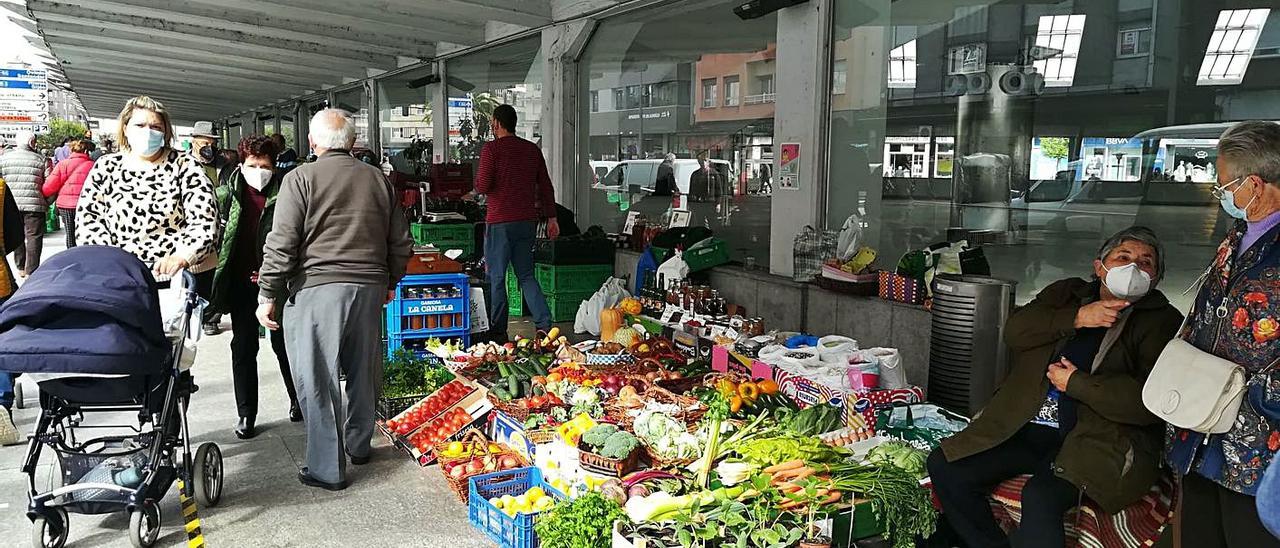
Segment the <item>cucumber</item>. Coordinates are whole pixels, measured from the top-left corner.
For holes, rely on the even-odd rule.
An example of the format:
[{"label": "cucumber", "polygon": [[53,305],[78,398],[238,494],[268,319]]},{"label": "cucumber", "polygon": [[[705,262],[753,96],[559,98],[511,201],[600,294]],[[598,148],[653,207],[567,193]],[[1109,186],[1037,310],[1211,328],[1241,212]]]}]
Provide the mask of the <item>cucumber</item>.
[{"label": "cucumber", "polygon": [[505,388],[500,385],[495,385],[490,391],[493,395],[503,401],[510,401],[511,399],[510,395]]},{"label": "cucumber", "polygon": [[534,364],[536,371],[536,376],[546,376],[548,373],[548,364],[550,363],[550,359],[548,356],[545,361],[545,363],[543,359],[536,359],[532,360]]},{"label": "cucumber", "polygon": [[506,377],[507,383],[507,388],[513,398],[520,398],[520,387],[519,382],[516,376],[513,375]]},{"label": "cucumber", "polygon": [[510,369],[505,362],[498,362],[498,369],[499,377],[503,378],[507,377],[511,375]]}]

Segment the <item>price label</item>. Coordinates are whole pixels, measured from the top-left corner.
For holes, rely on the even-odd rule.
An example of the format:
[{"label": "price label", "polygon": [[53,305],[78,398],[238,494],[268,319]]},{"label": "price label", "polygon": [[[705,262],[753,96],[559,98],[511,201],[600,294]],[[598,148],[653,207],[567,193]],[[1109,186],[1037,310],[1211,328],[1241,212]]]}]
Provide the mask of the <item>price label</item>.
[{"label": "price label", "polygon": [[635,211],[629,211],[625,221],[622,233],[626,235],[632,234],[635,226],[639,218],[639,212]]}]

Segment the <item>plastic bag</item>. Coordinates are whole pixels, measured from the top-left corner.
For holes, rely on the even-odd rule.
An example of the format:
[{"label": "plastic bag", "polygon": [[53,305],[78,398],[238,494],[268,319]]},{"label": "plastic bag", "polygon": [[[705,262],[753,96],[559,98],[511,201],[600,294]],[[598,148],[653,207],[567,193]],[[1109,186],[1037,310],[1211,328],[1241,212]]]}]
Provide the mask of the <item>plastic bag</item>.
[{"label": "plastic bag", "polygon": [[836,258],[841,264],[849,262],[858,252],[861,246],[863,240],[862,235],[862,223],[861,218],[855,214],[848,217],[844,223],[838,235],[836,251]]},{"label": "plastic bag", "polygon": [[487,332],[490,326],[489,324],[488,311],[483,288],[473,287],[470,290],[470,298],[469,302],[471,323],[471,333],[478,333]]},{"label": "plastic bag", "polygon": [[630,296],[626,289],[626,281],[620,278],[610,277],[592,297],[582,303],[575,318],[575,333],[589,333],[597,337],[600,333],[600,314],[604,309],[614,307],[624,299]]},{"label": "plastic bag", "polygon": [[[159,290],[158,294],[162,324],[165,332],[172,340],[180,334],[185,314],[188,294],[195,289],[186,287],[187,279],[183,272],[179,272],[170,278],[170,287]],[[192,313],[192,317],[198,318],[202,317],[203,304]],[[200,333],[198,321],[194,332]]]},{"label": "plastic bag", "polygon": [[899,351],[893,348],[872,348],[859,351],[858,362],[876,362],[879,366],[879,389],[893,390],[909,388]]},{"label": "plastic bag", "polygon": [[665,280],[669,283],[687,278],[689,271],[689,266],[683,259],[682,251],[677,250],[672,252],[672,256],[660,265],[657,270],[657,276]]},{"label": "plastic bag", "polygon": [[822,362],[830,364],[848,364],[850,359],[858,350],[857,341],[848,337],[837,335],[829,335],[818,339],[817,350]]}]

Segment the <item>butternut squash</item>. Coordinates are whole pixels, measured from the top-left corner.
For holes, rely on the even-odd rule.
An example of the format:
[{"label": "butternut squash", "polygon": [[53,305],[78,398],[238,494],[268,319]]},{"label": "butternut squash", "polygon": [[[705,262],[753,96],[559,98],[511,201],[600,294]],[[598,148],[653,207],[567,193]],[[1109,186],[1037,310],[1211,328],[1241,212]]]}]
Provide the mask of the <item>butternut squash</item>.
[{"label": "butternut squash", "polygon": [[622,311],[615,308],[605,308],[600,314],[601,341],[612,341],[618,329],[623,326],[624,322]]}]

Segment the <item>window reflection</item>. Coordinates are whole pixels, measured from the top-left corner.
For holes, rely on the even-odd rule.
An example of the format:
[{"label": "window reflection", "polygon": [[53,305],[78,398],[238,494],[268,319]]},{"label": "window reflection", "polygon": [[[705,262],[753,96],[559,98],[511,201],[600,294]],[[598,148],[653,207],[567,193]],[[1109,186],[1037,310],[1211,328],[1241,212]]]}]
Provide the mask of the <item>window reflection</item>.
[{"label": "window reflection", "polygon": [[[1166,241],[1168,267],[1163,289],[1180,307],[1189,304],[1181,294],[1200,272],[1230,224],[1211,195],[1218,137],[1236,120],[1280,118],[1280,104],[1273,99],[1280,90],[1280,32],[1272,10],[1222,1],[1162,0],[1042,4],[1008,0],[975,5],[962,0],[933,2],[923,11],[915,3],[868,0],[861,6],[836,3],[833,49],[827,225],[835,230],[852,213],[863,214],[867,242],[878,249],[882,267],[891,267],[904,252],[943,240],[964,238],[983,245],[996,275],[1018,281],[1018,300],[1025,303],[1049,282],[1069,276],[1088,276],[1087,267],[1103,237],[1134,223],[1152,227]],[[881,16],[869,20],[866,7]],[[909,51],[915,74],[906,66]]]},{"label": "window reflection", "polygon": [[717,237],[727,240],[732,259],[767,267],[774,166],[773,141],[776,92],[776,14],[744,22],[732,16],[732,9],[740,2],[716,1],[683,5],[678,9],[645,9],[605,20],[595,33],[581,61],[580,96],[595,98],[580,107],[579,161],[586,184],[579,183],[578,221],[601,225],[611,231],[620,230],[628,213],[638,212],[653,222],[663,222],[674,211],[689,211],[692,224],[711,228]]}]

